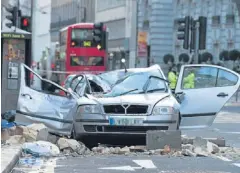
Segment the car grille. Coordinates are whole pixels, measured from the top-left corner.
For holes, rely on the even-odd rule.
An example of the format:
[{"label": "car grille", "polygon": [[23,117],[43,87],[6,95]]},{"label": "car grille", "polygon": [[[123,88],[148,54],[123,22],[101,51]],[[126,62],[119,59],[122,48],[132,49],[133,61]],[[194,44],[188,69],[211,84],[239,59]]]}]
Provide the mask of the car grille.
[{"label": "car grille", "polygon": [[122,132],[129,133],[133,132],[140,133],[145,133],[149,130],[168,130],[168,126],[162,126],[158,127],[154,126],[110,126],[104,125],[106,126],[89,125],[84,125],[84,130],[87,132]]},{"label": "car grille", "polygon": [[126,114],[146,114],[148,110],[148,105],[130,105],[128,108],[128,105],[104,105],[104,110],[106,114],[125,114],[125,107],[127,107],[126,110]]}]

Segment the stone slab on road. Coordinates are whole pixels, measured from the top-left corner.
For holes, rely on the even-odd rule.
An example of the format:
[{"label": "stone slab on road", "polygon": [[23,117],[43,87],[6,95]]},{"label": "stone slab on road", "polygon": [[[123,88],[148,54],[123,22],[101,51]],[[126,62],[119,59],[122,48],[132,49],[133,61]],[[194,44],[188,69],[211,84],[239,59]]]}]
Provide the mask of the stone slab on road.
[{"label": "stone slab on road", "polygon": [[22,148],[21,145],[2,145],[1,148],[1,173],[7,173],[11,172],[11,171],[14,167],[18,161],[21,155]]},{"label": "stone slab on road", "polygon": [[176,149],[181,149],[181,131],[165,131],[155,130],[153,131],[147,131],[146,138],[146,148],[149,150],[159,149],[163,149],[165,145],[167,145],[171,147],[169,148]]}]

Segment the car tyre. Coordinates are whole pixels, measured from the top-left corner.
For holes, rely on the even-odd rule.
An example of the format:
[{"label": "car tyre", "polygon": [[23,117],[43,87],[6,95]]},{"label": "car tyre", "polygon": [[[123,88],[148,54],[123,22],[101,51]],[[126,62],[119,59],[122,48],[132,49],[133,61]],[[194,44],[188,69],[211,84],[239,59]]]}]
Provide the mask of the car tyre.
[{"label": "car tyre", "polygon": [[76,134],[74,125],[73,124],[72,134],[72,138],[76,140],[78,139],[77,135]]}]

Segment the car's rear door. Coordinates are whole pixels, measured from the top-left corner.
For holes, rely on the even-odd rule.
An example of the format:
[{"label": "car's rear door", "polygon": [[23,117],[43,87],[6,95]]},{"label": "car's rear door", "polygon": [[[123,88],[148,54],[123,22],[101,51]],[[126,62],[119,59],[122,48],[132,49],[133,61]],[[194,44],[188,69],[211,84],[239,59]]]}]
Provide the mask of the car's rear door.
[{"label": "car's rear door", "polygon": [[[179,76],[175,92],[180,98],[181,106],[180,110],[182,118],[180,129],[202,128],[211,126],[217,114],[226,103],[234,94],[238,89],[240,85],[240,75],[226,68],[218,66],[210,65],[186,65],[182,67]],[[193,75],[189,79],[189,75]]]},{"label": "car's rear door", "polygon": [[[77,109],[76,98],[70,96],[68,91],[62,87],[48,80],[42,78],[38,74],[31,70],[27,65],[21,64],[21,79],[20,90],[19,94],[17,111],[18,113],[17,122],[24,124],[35,123],[42,123],[46,125],[50,130],[54,132],[63,134],[70,135],[72,128],[73,116]],[[34,81],[29,85],[26,80],[30,72],[34,75]],[[51,88],[63,91],[67,94],[64,96],[59,95],[59,93],[54,93]],[[48,87],[43,87],[43,83]],[[36,83],[37,80],[41,82]]]}]

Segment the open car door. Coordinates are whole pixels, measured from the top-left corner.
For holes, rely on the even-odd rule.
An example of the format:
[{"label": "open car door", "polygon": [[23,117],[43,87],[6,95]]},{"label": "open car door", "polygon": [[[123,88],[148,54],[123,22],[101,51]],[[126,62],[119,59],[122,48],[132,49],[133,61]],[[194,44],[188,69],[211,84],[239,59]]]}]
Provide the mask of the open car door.
[{"label": "open car door", "polygon": [[204,65],[201,64],[197,65],[186,65],[182,67],[179,76],[175,92],[179,99],[181,104],[180,111],[182,118],[180,129],[184,129],[203,128],[211,126],[217,114],[238,89],[240,85],[240,75],[226,68],[218,66],[210,65]]},{"label": "open car door", "polygon": [[[72,130],[73,118],[74,113],[76,113],[77,107],[77,102],[76,98],[72,97],[70,92],[53,82],[43,78],[33,71],[27,66],[21,63],[21,77],[20,90],[19,94],[17,112],[19,113],[16,118],[16,122],[24,124],[35,123],[42,123],[46,125],[52,132],[66,135],[70,135]],[[30,73],[34,75],[33,81],[27,82],[26,78],[29,79]],[[53,92],[55,91],[60,91],[64,91],[66,95],[62,96],[59,94]]]}]

